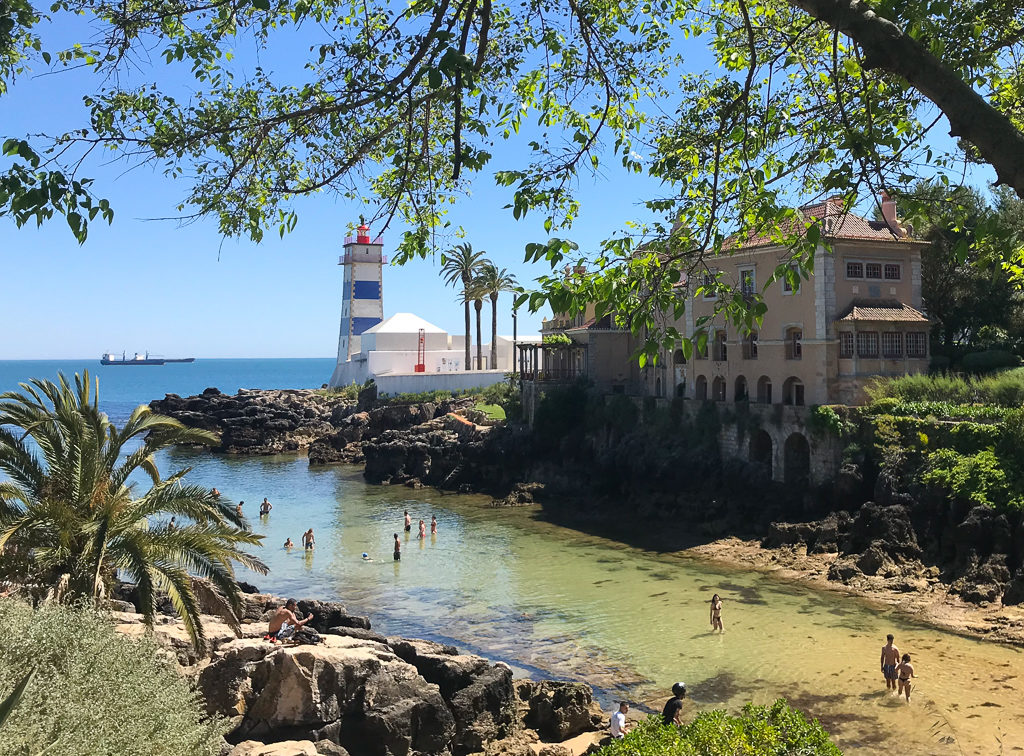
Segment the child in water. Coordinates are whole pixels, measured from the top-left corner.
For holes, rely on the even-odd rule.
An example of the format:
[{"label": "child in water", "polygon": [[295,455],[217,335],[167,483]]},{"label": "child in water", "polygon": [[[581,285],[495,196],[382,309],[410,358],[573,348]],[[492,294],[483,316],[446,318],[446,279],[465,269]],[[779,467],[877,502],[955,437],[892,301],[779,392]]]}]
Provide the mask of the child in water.
[{"label": "child in water", "polygon": [[418,533],[418,539],[424,539],[426,534],[425,523],[422,519],[419,520]]},{"label": "child in water", "polygon": [[902,662],[896,668],[898,684],[899,686],[897,695],[904,694],[908,703],[910,701],[911,685],[910,679],[915,677],[914,669],[911,663],[911,658],[908,653],[904,653],[902,657]]},{"label": "child in water", "polygon": [[713,595],[710,604],[710,619],[713,631],[718,630],[724,633],[724,629],[721,617],[722,601],[719,595],[717,593]]}]

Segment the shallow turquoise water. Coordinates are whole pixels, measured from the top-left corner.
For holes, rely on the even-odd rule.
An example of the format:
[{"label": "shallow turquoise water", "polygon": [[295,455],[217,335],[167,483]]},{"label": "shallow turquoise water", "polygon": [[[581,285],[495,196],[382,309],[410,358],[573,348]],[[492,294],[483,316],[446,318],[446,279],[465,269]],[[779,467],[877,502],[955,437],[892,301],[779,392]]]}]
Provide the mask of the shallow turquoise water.
[{"label": "shallow turquoise water", "polygon": [[[175,451],[166,463],[195,465],[190,479],[219,489],[233,500],[245,499],[245,512],[252,517],[264,495],[275,505],[270,516],[253,520],[253,529],[267,536],[263,556],[271,568],[269,576],[247,576],[262,589],[294,596],[316,596],[343,601],[352,610],[370,615],[376,628],[386,633],[440,639],[505,662],[524,674],[588,680],[599,689],[606,704],[619,697],[653,708],[661,705],[673,680],[686,680],[696,707],[738,707],[748,700],[763,703],[784,695],[823,720],[848,753],[882,753],[896,746],[905,754],[999,753],[998,737],[1010,749],[1024,743],[1024,724],[1019,719],[1024,655],[1017,649],[959,637],[912,624],[891,610],[749,572],[723,570],[677,555],[640,550],[543,522],[534,509],[490,509],[482,497],[446,495],[434,491],[366,485],[356,467],[309,468],[304,457],[241,459]],[[887,632],[894,632],[900,649],[912,653],[921,681],[910,707],[884,695],[878,669],[879,650]],[[725,635],[710,634],[707,602],[715,591],[724,597]],[[311,554],[281,548],[287,536],[297,543],[306,528],[314,527],[318,548]],[[438,517],[439,535],[418,540],[416,522]],[[402,536],[402,562],[391,561],[392,534]],[[407,507],[414,521],[412,534],[402,532],[402,515]],[[360,560],[365,550],[375,561]]]},{"label": "shallow turquoise water", "polygon": [[[1020,716],[1024,654],[1018,649],[963,638],[912,624],[892,610],[750,572],[722,570],[678,555],[644,551],[539,521],[533,509],[489,509],[481,497],[446,495],[430,490],[367,486],[355,467],[309,468],[305,457],[233,458],[176,450],[161,457],[161,472],[193,465],[190,481],[221,489],[233,501],[243,500],[254,529],[267,536],[261,555],[272,569],[268,576],[245,576],[264,590],[287,595],[341,600],[386,633],[441,639],[510,664],[522,674],[586,680],[598,688],[606,705],[616,697],[659,709],[673,680],[688,682],[695,707],[738,707],[748,700],[764,703],[783,695],[823,721],[847,753],[988,754],[1024,752],[1024,719]],[[99,368],[97,361],[0,362],[0,391],[14,388],[17,381],[87,368],[101,375],[101,404],[116,423],[138,405],[171,391],[185,396],[213,385],[231,393],[240,387],[317,387],[328,378],[334,360],[201,360],[192,365]],[[893,631],[902,650],[912,653],[920,679],[911,707],[885,696],[878,669],[879,648]],[[402,532],[402,511],[407,507],[415,520],[437,514],[441,532],[423,542]],[[724,597],[724,636],[710,634],[707,601],[715,591]],[[288,536],[297,543],[308,526],[314,528],[319,548],[312,554],[280,547]],[[392,533],[403,537],[403,559],[397,566],[391,559]],[[264,495],[276,506],[268,518],[254,517]],[[360,560],[364,550],[374,557],[373,563]]]}]

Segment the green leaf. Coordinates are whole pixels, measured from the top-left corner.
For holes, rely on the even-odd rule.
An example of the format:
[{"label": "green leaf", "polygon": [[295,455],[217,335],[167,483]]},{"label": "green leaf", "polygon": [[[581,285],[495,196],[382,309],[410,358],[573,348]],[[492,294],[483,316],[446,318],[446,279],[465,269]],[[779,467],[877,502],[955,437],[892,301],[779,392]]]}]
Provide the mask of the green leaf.
[{"label": "green leaf", "polygon": [[32,667],[29,672],[25,675],[12,692],[2,701],[0,701],[0,729],[2,727],[22,698],[28,686],[36,673],[36,667]]}]

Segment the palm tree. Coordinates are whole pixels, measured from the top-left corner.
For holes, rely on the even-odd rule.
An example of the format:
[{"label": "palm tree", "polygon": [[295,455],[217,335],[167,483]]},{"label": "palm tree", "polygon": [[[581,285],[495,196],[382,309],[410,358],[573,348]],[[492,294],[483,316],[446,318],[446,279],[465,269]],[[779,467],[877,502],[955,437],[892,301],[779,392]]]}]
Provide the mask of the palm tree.
[{"label": "palm tree", "polygon": [[485,291],[491,302],[492,316],[491,341],[491,354],[490,361],[492,370],[497,368],[497,304],[500,293],[513,291],[517,281],[505,268],[499,270],[492,262],[486,262],[481,267],[481,271],[478,280]]},{"label": "palm tree", "polygon": [[[233,562],[265,574],[268,569],[259,559],[240,550],[243,545],[259,545],[263,537],[250,532],[231,506],[206,488],[182,483],[189,467],[162,479],[154,461],[158,452],[178,444],[210,444],[216,442],[215,434],[186,427],[174,419],[154,414],[146,405],[136,408],[120,430],[98,408],[98,389],[91,391],[89,373],[75,375],[73,387],[61,373],[57,383],[36,379],[19,385],[23,392],[0,393],[0,470],[10,479],[0,483],[0,549],[19,555],[24,565],[23,583],[42,587],[56,600],[86,599],[100,604],[119,573],[137,583],[140,609],[147,624],[153,625],[158,591],[166,591],[198,650],[206,646],[192,577],[207,578],[237,614],[241,607],[241,593],[234,575]],[[152,485],[143,492],[128,478],[138,470],[148,475]],[[182,521],[177,527],[163,521],[172,515]]]},{"label": "palm tree", "polygon": [[472,298],[467,296],[467,292],[480,267],[486,260],[484,251],[474,252],[470,243],[463,243],[442,254],[442,272],[446,285],[452,286],[462,283],[462,291],[460,301],[464,304],[465,324],[465,370],[471,370],[470,319],[470,313],[469,304]]},{"label": "palm tree", "polygon": [[[464,291],[462,298],[463,302],[468,306],[469,302],[472,301],[476,314],[476,369],[480,369],[480,365],[482,361],[482,339],[481,316],[483,304],[483,299],[487,296],[487,292],[479,278],[474,278]],[[469,341],[469,336],[467,332],[467,345]]]}]

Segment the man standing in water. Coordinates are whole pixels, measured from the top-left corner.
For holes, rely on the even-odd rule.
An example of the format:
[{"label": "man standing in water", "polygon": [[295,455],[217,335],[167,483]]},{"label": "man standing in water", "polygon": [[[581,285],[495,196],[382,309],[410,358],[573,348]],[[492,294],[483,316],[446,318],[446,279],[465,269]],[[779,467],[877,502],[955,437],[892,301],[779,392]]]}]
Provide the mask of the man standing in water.
[{"label": "man standing in water", "polygon": [[677,682],[672,687],[673,697],[666,702],[662,714],[662,721],[664,726],[673,725],[682,726],[681,713],[684,699],[686,695],[686,685],[682,682]]},{"label": "man standing in water", "polygon": [[266,497],[265,497],[263,501],[260,506],[260,515],[263,516],[267,515],[271,511],[273,507]]},{"label": "man standing in water", "polygon": [[394,561],[401,561],[401,544],[400,539],[398,533],[394,533]]},{"label": "man standing in water", "polygon": [[404,515],[404,528],[405,532],[411,532],[411,518],[407,510],[405,510]]},{"label": "man standing in water", "polygon": [[312,527],[303,534],[302,539],[305,550],[313,550],[315,546],[315,540]]},{"label": "man standing in water", "polygon": [[896,668],[900,661],[900,653],[898,649],[894,644],[894,634],[887,634],[887,644],[882,647],[881,656],[881,669],[886,682],[887,690],[897,692],[897,677]]}]

